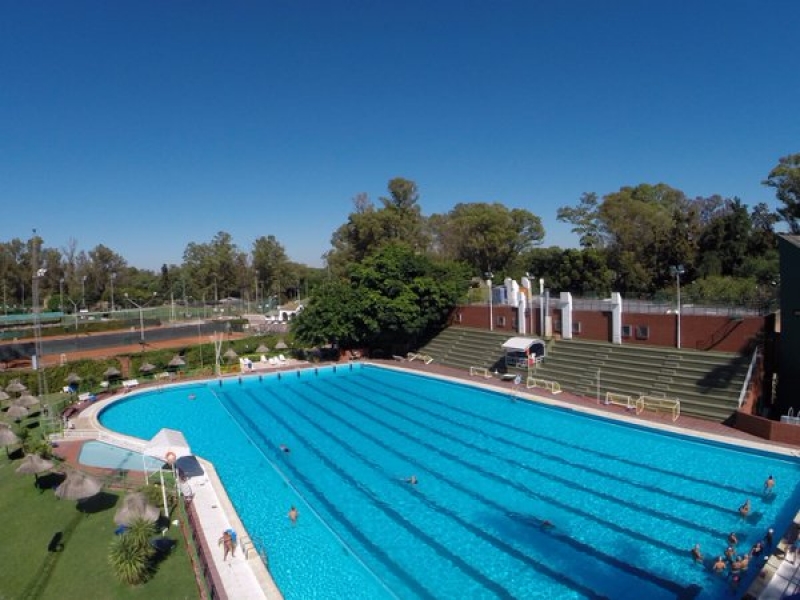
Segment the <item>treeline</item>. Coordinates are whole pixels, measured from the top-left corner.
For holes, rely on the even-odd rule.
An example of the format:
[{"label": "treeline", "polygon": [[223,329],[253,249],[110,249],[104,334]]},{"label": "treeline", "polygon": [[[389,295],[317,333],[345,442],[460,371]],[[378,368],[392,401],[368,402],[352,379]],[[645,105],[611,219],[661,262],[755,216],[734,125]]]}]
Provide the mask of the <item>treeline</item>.
[{"label": "treeline", "polygon": [[51,310],[105,309],[128,302],[178,301],[189,304],[212,303],[229,296],[268,306],[307,296],[333,278],[347,280],[355,266],[388,247],[401,247],[436,262],[457,263],[469,277],[484,279],[489,272],[497,282],[506,276],[518,278],[527,273],[546,280],[549,289],[599,297],[618,290],[626,297],[670,296],[678,273],[688,301],[750,304],[770,301],[778,287],[777,227],[800,234],[800,153],[782,158],[762,183],[774,189],[780,206],[775,212],[763,203],[750,207],[738,198],[688,198],[683,192],[664,184],[643,184],[598,196],[592,192],[583,194],[576,204],[559,207],[558,220],[570,224],[579,241],[580,248],[543,247],[545,230],[540,217],[525,208],[510,208],[499,202],[458,203],[447,213],[424,216],[416,183],[400,177],[388,182],[388,195],[373,202],[364,194],[357,195],[347,221],[333,232],[324,270],[291,261],[274,234],[256,238],[247,251],[237,247],[229,233],[219,232],[211,241],[188,243],[180,265],[163,265],[160,272],[139,269],[102,244],[88,251],[79,250],[75,240],[63,249],[48,248],[39,236],[0,243],[0,274],[5,312],[21,312],[32,307],[32,283],[36,281],[42,305]]}]

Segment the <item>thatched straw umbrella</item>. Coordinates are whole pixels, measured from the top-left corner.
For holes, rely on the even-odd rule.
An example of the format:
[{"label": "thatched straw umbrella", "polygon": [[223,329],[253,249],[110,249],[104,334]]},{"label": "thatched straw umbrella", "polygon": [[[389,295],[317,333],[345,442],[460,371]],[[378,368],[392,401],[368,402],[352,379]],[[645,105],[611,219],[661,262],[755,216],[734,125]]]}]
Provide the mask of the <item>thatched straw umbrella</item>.
[{"label": "thatched straw umbrella", "polygon": [[288,349],[288,347],[286,343],[285,343],[283,339],[282,339],[277,342],[277,343],[275,347],[276,350],[283,350]]},{"label": "thatched straw umbrella", "polygon": [[8,425],[4,423],[0,423],[0,446],[6,446],[7,457],[9,455],[8,446],[14,445],[19,443],[19,437],[12,431]]},{"label": "thatched straw umbrella", "polygon": [[29,415],[30,410],[26,407],[19,404],[12,404],[7,410],[6,414],[14,419],[19,420]]},{"label": "thatched straw umbrella", "polygon": [[234,348],[229,348],[223,355],[229,362],[233,362],[237,357],[238,359],[238,354],[232,349]]},{"label": "thatched straw umbrella", "polygon": [[156,368],[156,366],[150,363],[146,362],[139,367],[139,371],[145,374],[148,374],[153,372]]},{"label": "thatched straw umbrella", "polygon": [[27,391],[27,387],[23,384],[17,379],[14,379],[6,386],[5,391],[13,393],[21,393]]},{"label": "thatched straw umbrella", "polygon": [[114,516],[114,522],[118,525],[129,525],[133,520],[142,519],[152,522],[158,521],[160,513],[159,509],[150,504],[144,494],[140,492],[134,492],[126,495],[121,506],[117,510]]},{"label": "thatched straw umbrella", "polygon": [[121,374],[120,370],[113,366],[106,369],[103,374],[104,378],[108,380],[115,378],[120,378]]},{"label": "thatched straw umbrella", "polygon": [[27,454],[15,471],[17,474],[34,474],[37,481],[38,479],[38,474],[49,470],[54,467],[54,463],[41,457],[37,454]]},{"label": "thatched straw umbrella", "polygon": [[80,376],[73,372],[71,372],[66,378],[66,383],[71,386],[79,384],[82,380]]},{"label": "thatched straw umbrella", "polygon": [[256,349],[257,354],[258,353],[266,353],[270,351],[269,347],[265,344],[260,344]]},{"label": "thatched straw umbrella", "polygon": [[67,475],[65,480],[56,488],[55,493],[59,499],[82,500],[94,496],[100,492],[102,488],[102,484],[94,478],[81,472],[72,472]]},{"label": "thatched straw umbrella", "polygon": [[40,402],[39,398],[28,393],[24,393],[12,403],[18,405],[28,408],[38,405]]},{"label": "thatched straw umbrella", "polygon": [[176,354],[169,362],[168,365],[170,367],[177,368],[183,366],[185,366],[185,362],[181,356]]}]

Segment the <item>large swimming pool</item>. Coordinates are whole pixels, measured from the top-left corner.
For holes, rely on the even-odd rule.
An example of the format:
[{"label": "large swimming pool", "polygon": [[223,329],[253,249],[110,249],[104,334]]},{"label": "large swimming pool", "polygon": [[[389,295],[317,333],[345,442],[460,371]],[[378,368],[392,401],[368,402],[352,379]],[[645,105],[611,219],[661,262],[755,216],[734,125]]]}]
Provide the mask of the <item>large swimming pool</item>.
[{"label": "large swimming pool", "polygon": [[[326,598],[730,598],[729,578],[711,573],[709,560],[724,552],[730,531],[738,533],[738,553],[746,552],[771,527],[781,533],[791,521],[800,502],[797,459],[667,434],[513,398],[509,395],[413,374],[361,364],[348,366],[173,387],[141,393],[112,405],[100,415],[107,428],[149,440],[162,426],[182,430],[195,452],[215,465],[249,533],[267,544],[270,571],[287,599]],[[764,497],[761,486],[770,473],[777,479],[776,493]],[[697,542],[707,557],[704,564],[693,563],[689,550]],[[754,560],[739,585],[743,591],[758,571]],[[736,509],[749,497],[753,511],[743,520]],[[301,514],[295,527],[286,516],[293,504]],[[419,480],[415,486],[404,480],[413,474]]]}]

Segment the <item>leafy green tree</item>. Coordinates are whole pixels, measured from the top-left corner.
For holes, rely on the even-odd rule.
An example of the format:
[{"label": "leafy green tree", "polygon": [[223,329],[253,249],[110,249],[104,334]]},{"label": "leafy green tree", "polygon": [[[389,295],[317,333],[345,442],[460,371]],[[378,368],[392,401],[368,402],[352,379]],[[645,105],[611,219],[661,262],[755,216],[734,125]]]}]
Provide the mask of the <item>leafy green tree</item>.
[{"label": "leafy green tree", "polygon": [[314,345],[334,342],[344,347],[393,348],[399,346],[413,347],[422,338],[443,326],[452,309],[463,296],[468,286],[468,272],[464,265],[448,262],[435,262],[403,245],[388,245],[359,263],[350,264],[350,278],[325,284],[293,323],[293,334],[303,343]]},{"label": "leafy green tree", "polygon": [[206,297],[217,300],[232,294],[239,295],[242,286],[245,282],[242,270],[246,262],[246,257],[233,242],[230,234],[223,232],[218,232],[210,243],[201,244],[194,242],[189,243],[184,251],[183,264],[187,277],[196,282]]},{"label": "leafy green tree", "polygon": [[576,207],[560,207],[557,211],[557,220],[573,225],[572,232],[578,234],[581,247],[586,248],[602,248],[604,244],[602,233],[602,226],[598,209],[599,203],[597,194],[593,192],[588,192],[581,195],[579,203]]},{"label": "leafy green tree", "polygon": [[445,257],[466,263],[472,268],[473,274],[482,274],[490,270],[496,275],[507,270],[519,255],[540,243],[544,236],[544,230],[539,217],[523,209],[510,209],[499,203],[459,203],[450,212],[431,219],[438,241],[437,246],[446,252]]},{"label": "leafy green tree", "polygon": [[257,281],[262,282],[266,289],[267,296],[278,295],[278,304],[286,297],[285,290],[287,285],[296,280],[294,264],[289,261],[284,248],[273,235],[259,237],[254,241],[251,254],[253,267]]},{"label": "leafy green tree", "polygon": [[425,251],[429,244],[426,223],[421,214],[418,189],[414,182],[403,178],[394,178],[388,182],[389,196],[379,199],[383,207],[377,208],[363,192],[354,198],[354,210],[348,217],[348,221],[335,231],[331,239],[332,249],[326,256],[327,264],[336,274],[344,274],[348,264],[360,261],[387,245],[402,244],[416,251]]},{"label": "leafy green tree", "polygon": [[786,221],[792,234],[800,234],[800,153],[780,158],[778,165],[773,169],[762,183],[776,190],[776,198],[785,205],[778,210],[778,214]]}]

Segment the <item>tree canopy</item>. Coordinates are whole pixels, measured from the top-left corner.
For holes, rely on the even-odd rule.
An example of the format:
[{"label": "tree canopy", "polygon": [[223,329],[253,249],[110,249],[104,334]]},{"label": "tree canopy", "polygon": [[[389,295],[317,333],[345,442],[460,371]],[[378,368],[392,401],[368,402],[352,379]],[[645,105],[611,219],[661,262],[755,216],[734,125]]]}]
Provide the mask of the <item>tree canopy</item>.
[{"label": "tree canopy", "polygon": [[469,271],[458,263],[436,261],[403,245],[387,245],[358,263],[351,263],[348,276],[324,284],[311,299],[309,304],[293,323],[293,331],[298,340],[311,345],[334,343],[347,348],[366,346],[391,349],[400,344],[412,347],[427,335],[442,328],[453,307],[464,297],[469,281]]}]

